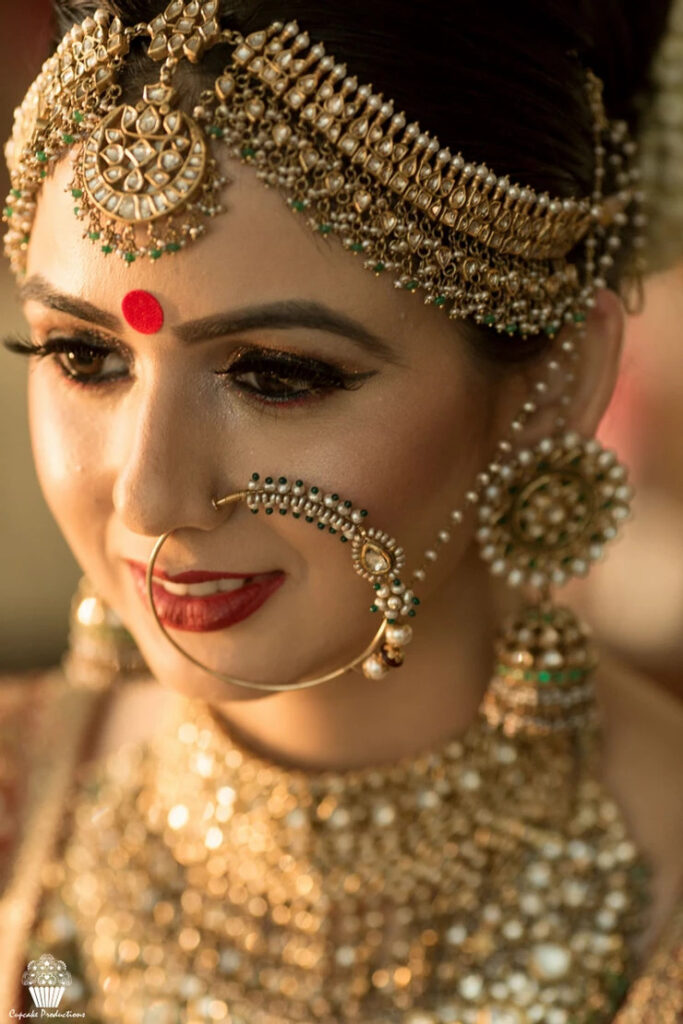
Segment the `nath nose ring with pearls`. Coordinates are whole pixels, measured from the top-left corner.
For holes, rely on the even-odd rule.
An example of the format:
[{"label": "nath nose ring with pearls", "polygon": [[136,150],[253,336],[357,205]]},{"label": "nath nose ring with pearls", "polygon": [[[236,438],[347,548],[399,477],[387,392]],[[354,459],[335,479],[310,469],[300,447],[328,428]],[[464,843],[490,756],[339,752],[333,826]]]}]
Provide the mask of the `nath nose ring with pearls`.
[{"label": "nath nose ring with pearls", "polygon": [[362,672],[369,679],[381,678],[389,669],[399,667],[404,661],[404,648],[412,639],[412,626],[405,619],[415,617],[419,599],[398,574],[406,562],[404,551],[388,533],[366,523],[368,512],[333,492],[325,492],[318,486],[306,484],[301,478],[291,483],[285,476],[276,477],[266,476],[262,483],[260,473],[252,473],[246,489],[212,500],[213,507],[217,512],[230,503],[244,500],[253,515],[262,510],[267,516],[276,513],[316,525],[319,530],[338,536],[340,542],[349,544],[353,569],[372,585],[374,592],[370,612],[381,613],[383,619],[369,647],[355,660],[326,675],[290,685],[263,684],[236,679],[207,668],[182,649],[161,623],[154,605],[152,586],[153,568],[163,543],[173,531],[169,531],[157,540],[147,567],[147,594],[157,623],[171,643],[195,664],[223,680],[253,688],[267,690],[285,690],[303,688],[332,678],[360,663]]}]

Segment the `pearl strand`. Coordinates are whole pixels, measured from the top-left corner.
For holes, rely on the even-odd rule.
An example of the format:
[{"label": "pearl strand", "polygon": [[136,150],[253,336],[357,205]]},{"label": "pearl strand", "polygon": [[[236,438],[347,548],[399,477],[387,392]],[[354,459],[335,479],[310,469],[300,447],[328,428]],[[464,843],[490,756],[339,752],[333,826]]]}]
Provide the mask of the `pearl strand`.
[{"label": "pearl strand", "polygon": [[[571,404],[572,385],[576,384],[576,375],[572,369],[579,357],[576,342],[583,332],[578,325],[574,337],[565,339],[560,343],[559,352],[552,352],[545,364],[543,375],[532,385],[532,396],[526,398],[520,409],[511,422],[509,429],[513,437],[522,432],[527,421],[540,410],[535,397],[548,393],[550,379],[560,373],[564,363],[565,371],[562,392],[559,399],[564,410]],[[489,472],[483,471],[477,475],[475,485],[464,495],[464,508],[453,508],[449,514],[449,527],[462,525],[467,508],[478,504],[483,489],[490,484],[490,472],[495,472],[513,451],[512,441],[507,436],[499,441],[493,459],[488,468]],[[410,574],[416,582],[421,583],[426,579],[428,567],[438,560],[440,549],[452,539],[451,527],[438,530],[433,546],[424,550],[422,563]],[[558,414],[553,425],[557,430],[566,427],[566,417]]]}]

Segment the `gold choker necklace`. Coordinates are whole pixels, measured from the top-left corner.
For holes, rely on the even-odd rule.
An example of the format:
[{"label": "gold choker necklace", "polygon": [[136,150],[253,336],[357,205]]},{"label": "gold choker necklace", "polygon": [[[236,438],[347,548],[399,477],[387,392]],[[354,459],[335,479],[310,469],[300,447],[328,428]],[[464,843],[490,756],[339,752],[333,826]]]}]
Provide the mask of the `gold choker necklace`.
[{"label": "gold choker necklace", "polygon": [[346,771],[296,771],[260,758],[232,739],[207,705],[183,698],[176,719],[150,743],[129,743],[87,773],[66,849],[56,869],[41,934],[54,934],[57,921],[72,918],[92,993],[86,1012],[103,1021],[257,1024],[356,1021],[377,1024],[584,1024],[611,1020],[635,967],[628,939],[641,925],[647,870],[628,835],[619,810],[596,779],[599,728],[586,729],[580,736],[505,739],[479,716],[462,737],[396,763]]}]

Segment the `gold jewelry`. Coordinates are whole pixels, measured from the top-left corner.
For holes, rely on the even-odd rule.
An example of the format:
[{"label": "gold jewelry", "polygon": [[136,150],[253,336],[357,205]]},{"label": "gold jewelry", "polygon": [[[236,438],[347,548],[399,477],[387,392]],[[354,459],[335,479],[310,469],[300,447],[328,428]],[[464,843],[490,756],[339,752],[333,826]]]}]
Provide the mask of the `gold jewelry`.
[{"label": "gold jewelry", "polygon": [[[332,232],[376,274],[390,272],[397,288],[425,291],[425,302],[514,335],[546,330],[553,335],[565,321],[585,313],[639,200],[633,147],[624,121],[609,122],[604,111],[601,80],[588,71],[587,84],[594,119],[595,181],[591,197],[553,198],[517,184],[446,149],[368,85],[363,85],[294,22],[277,22],[247,36],[219,26],[217,0],[173,0],[162,15],[131,28],[101,9],[68,32],[39,75],[16,114],[14,132],[6,150],[13,186],[3,215],[9,226],[5,246],[15,271],[23,271],[37,200],[45,176],[70,146],[81,145],[71,189],[86,235],[106,253],[116,253],[129,263],[177,251],[205,231],[205,219],[222,211],[218,192],[225,183],[210,152],[210,140],[223,140],[229,157],[253,164],[260,181],[281,190],[295,213],[305,213],[308,226],[324,235]],[[173,81],[180,61],[195,63],[214,46],[230,47],[230,61],[190,115],[181,110]],[[150,35],[148,57],[162,63],[158,83],[146,86],[137,105],[121,104],[117,78],[135,40]],[[583,276],[567,255],[582,246]],[[613,179],[615,193],[603,195]]]},{"label": "gold jewelry", "polygon": [[134,639],[116,614],[96,592],[87,577],[82,577],[71,603],[69,638],[68,648],[62,660],[64,674],[72,686],[100,690],[120,681],[148,673],[148,669]]},{"label": "gold jewelry", "polygon": [[[228,1020],[235,1024],[291,1024],[295,1021],[448,1024],[608,1024],[634,972],[631,940],[641,926],[647,892],[642,881],[647,866],[634,846],[620,811],[598,779],[598,731],[549,736],[542,745],[519,738],[512,744],[479,717],[463,736],[397,762],[344,771],[290,769],[258,756],[235,741],[209,705],[183,698],[176,717],[147,744],[129,744],[96,768],[79,793],[65,851],[54,868],[37,937],[79,977],[86,977],[91,996],[77,1007],[101,1022],[186,1021]],[[88,969],[66,957],[81,947]],[[63,954],[55,936],[75,936]]]},{"label": "gold jewelry", "polygon": [[269,691],[303,689],[329,680],[362,663],[362,672],[368,678],[381,678],[388,669],[400,666],[404,658],[403,647],[411,641],[412,630],[409,624],[400,622],[401,617],[414,617],[419,600],[396,574],[404,564],[404,552],[394,539],[384,532],[364,524],[368,510],[354,508],[353,503],[332,492],[325,493],[317,486],[308,486],[303,480],[289,481],[283,475],[276,479],[268,475],[261,485],[259,473],[253,473],[246,489],[211,501],[216,511],[231,503],[244,500],[253,514],[262,510],[268,515],[276,510],[281,516],[291,513],[292,517],[310,523],[316,522],[319,529],[338,535],[341,542],[351,544],[352,565],[356,572],[371,583],[375,591],[371,612],[381,611],[384,618],[369,646],[359,656],[340,668],[321,676],[291,684],[268,684],[238,679],[207,667],[183,649],[167,631],[158,614],[153,597],[153,570],[160,551],[166,540],[175,530],[168,531],[157,539],[147,564],[146,585],[150,606],[157,625],[175,648],[194,664],[220,679],[243,687]]},{"label": "gold jewelry", "polygon": [[580,623],[568,608],[553,606],[548,595],[550,586],[563,584],[572,576],[586,576],[591,562],[602,558],[605,544],[616,537],[620,525],[629,517],[632,494],[625,467],[595,439],[585,440],[572,431],[540,440],[533,450],[523,449],[492,473],[479,508],[478,540],[481,554],[494,576],[502,576],[511,587],[530,586],[544,595],[539,604],[527,606],[503,624],[497,641],[494,673],[481,707],[491,725],[501,725],[508,736],[522,731],[532,736],[583,728],[595,713],[592,673],[598,662],[587,625]]},{"label": "gold jewelry", "polygon": [[619,526],[629,518],[632,489],[626,482],[627,472],[612,451],[604,449],[597,439],[584,440],[574,430],[558,436],[544,438],[531,450],[523,449],[492,474],[479,509],[479,527],[477,534],[482,558],[489,563],[491,574],[502,576],[511,587],[527,584],[538,589],[564,584],[571,576],[586,576],[591,562],[602,558],[605,544],[616,537]]}]

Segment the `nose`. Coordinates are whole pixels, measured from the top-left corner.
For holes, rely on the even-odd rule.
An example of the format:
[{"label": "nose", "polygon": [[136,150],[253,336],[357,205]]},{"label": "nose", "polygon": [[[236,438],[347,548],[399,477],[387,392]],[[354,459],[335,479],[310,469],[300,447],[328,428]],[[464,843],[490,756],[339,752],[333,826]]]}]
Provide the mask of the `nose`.
[{"label": "nose", "polygon": [[132,532],[154,537],[183,526],[209,531],[233,514],[234,504],[217,511],[211,500],[230,490],[219,464],[220,446],[215,425],[198,403],[186,395],[181,381],[168,375],[165,380],[158,379],[146,386],[140,382],[130,391],[121,407],[115,433],[111,440],[115,470],[112,495],[114,509],[123,525]]}]

